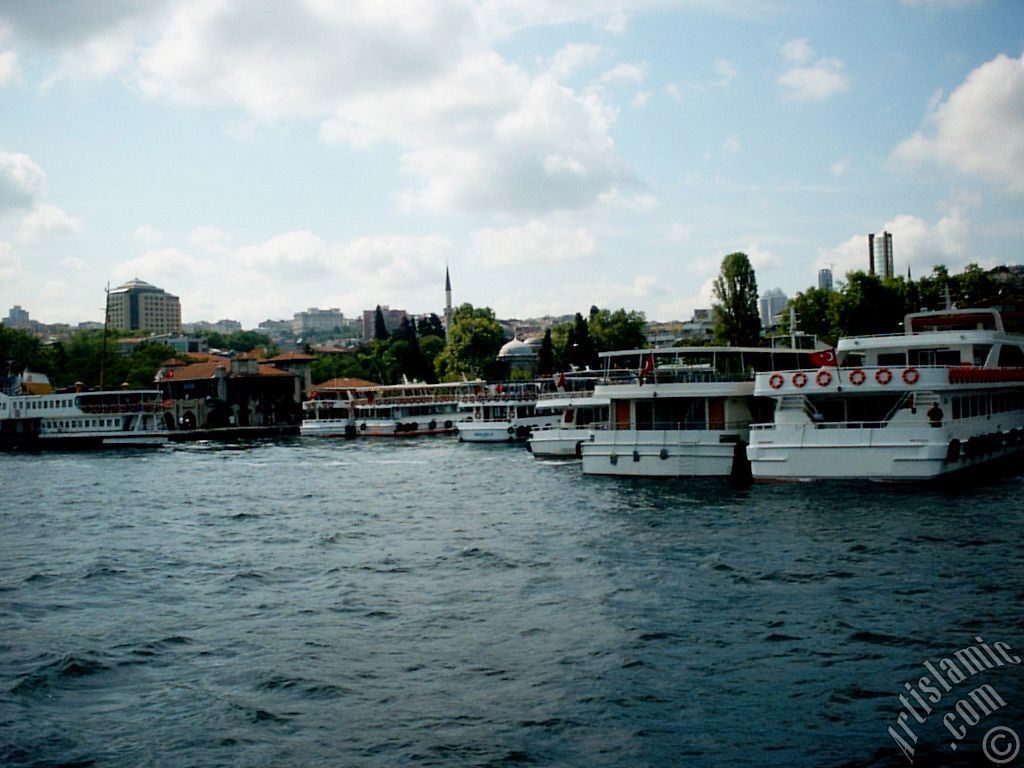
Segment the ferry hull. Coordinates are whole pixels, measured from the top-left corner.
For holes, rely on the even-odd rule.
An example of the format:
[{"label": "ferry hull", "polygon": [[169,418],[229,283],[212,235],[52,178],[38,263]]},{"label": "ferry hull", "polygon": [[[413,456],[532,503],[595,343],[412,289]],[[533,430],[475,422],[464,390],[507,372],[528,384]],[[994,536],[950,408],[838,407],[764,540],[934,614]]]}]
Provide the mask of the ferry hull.
[{"label": "ferry hull", "polygon": [[459,440],[463,442],[487,442],[491,443],[520,442],[526,441],[530,436],[533,430],[547,429],[558,423],[558,417],[541,419],[537,418],[517,419],[514,423],[509,421],[495,422],[466,421],[458,423]]},{"label": "ferry hull", "polygon": [[941,429],[930,434],[917,430],[876,429],[818,430],[810,427],[777,427],[760,434],[753,432],[747,452],[754,482],[803,481],[824,480],[925,481],[1020,456],[1022,448],[1020,436],[998,433],[958,438]]},{"label": "ferry hull", "polygon": [[583,474],[637,477],[694,477],[699,476],[722,477],[732,476],[738,471],[745,471],[746,458],[742,451],[741,433],[710,430],[690,431],[617,431],[595,432],[592,440],[581,444]]},{"label": "ferry hull", "polygon": [[535,431],[528,442],[528,448],[536,458],[580,458],[582,454],[582,444],[590,439],[588,430],[582,429],[552,429],[548,430]]}]

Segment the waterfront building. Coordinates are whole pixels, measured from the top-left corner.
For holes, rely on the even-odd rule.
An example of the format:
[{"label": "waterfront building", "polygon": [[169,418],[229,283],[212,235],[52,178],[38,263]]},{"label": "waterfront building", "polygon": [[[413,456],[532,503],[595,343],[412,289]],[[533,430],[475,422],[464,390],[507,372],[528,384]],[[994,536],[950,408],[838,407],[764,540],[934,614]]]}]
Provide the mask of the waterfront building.
[{"label": "waterfront building", "polygon": [[818,287],[820,290],[831,291],[833,290],[833,274],[831,268],[824,268],[818,270]]},{"label": "waterfront building", "polygon": [[177,334],[181,332],[181,310],[179,298],[138,278],[135,278],[109,291],[107,297],[107,319],[111,328],[119,330],[147,330],[157,334]]},{"label": "waterfront building", "polygon": [[709,308],[698,308],[693,311],[692,319],[682,324],[681,335],[682,338],[691,339],[699,339],[708,340],[714,337],[714,319],[712,310]]},{"label": "waterfront building", "polygon": [[228,319],[223,319],[216,322],[198,321],[194,323],[183,324],[183,330],[187,333],[210,332],[228,335],[240,332],[243,330],[240,322]]},{"label": "waterfront building", "polygon": [[32,324],[28,311],[24,310],[20,305],[15,305],[10,309],[7,318],[2,322],[6,327],[11,328],[29,329]]}]

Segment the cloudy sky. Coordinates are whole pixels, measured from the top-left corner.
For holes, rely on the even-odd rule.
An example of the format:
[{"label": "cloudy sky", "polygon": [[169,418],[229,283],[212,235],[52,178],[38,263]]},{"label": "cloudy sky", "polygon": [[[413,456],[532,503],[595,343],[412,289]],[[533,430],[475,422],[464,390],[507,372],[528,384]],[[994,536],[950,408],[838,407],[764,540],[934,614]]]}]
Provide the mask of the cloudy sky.
[{"label": "cloudy sky", "polygon": [[0,318],[16,303],[44,323],[102,319],[103,288],[138,276],[180,296],[185,322],[231,318],[248,327],[311,307],[339,307],[348,316],[381,303],[419,313],[441,309],[445,264],[450,265],[456,302],[490,306],[502,317],[585,311],[592,305],[643,310],[651,320],[683,319],[708,300],[721,257],[739,249],[751,255],[761,289],[801,290],[814,283],[818,267],[833,266],[838,274],[866,264],[866,233],[892,231],[897,271],[924,274],[934,265],[1021,263],[1024,222],[1024,3],[977,0],[589,0],[293,0],[11,0],[0,4]]}]

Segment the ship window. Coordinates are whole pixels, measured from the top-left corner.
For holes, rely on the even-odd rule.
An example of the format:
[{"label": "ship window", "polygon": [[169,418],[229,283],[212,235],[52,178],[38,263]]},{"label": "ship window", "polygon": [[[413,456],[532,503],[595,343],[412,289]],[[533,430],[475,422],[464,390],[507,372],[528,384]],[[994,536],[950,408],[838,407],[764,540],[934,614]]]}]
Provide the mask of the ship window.
[{"label": "ship window", "polygon": [[906,353],[902,352],[898,353],[882,353],[878,354],[877,361],[878,366],[906,366]]},{"label": "ship window", "polygon": [[1000,350],[998,364],[1001,367],[1024,367],[1024,353],[1019,346],[1010,344],[1003,344]]},{"label": "ship window", "polygon": [[973,362],[975,366],[983,366],[985,363],[991,349],[991,345],[975,345],[973,348]]},{"label": "ship window", "polygon": [[952,418],[956,420],[961,418],[961,406],[960,397],[952,397]]}]

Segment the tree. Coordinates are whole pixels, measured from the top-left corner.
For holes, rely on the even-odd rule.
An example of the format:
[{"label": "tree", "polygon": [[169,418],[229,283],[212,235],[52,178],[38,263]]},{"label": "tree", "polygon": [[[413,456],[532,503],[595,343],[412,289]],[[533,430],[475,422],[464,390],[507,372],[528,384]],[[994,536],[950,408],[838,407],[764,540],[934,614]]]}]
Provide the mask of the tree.
[{"label": "tree", "polygon": [[[793,297],[789,303],[795,311],[798,329],[802,332],[815,335],[827,343],[834,344],[840,336],[836,323],[838,316],[838,306],[842,298],[842,293],[818,288],[810,288]],[[789,320],[789,312],[784,312],[782,318],[782,330],[786,333],[790,333]]]},{"label": "tree", "polygon": [[538,353],[538,371],[541,376],[550,376],[554,373],[556,364],[554,348],[552,338],[552,332],[549,327],[545,332]]},{"label": "tree", "polygon": [[571,365],[580,369],[597,366],[597,351],[593,340],[590,334],[588,321],[582,317],[581,313],[576,313],[570,335],[567,340],[566,361]]},{"label": "tree", "polygon": [[713,292],[719,303],[713,307],[716,338],[722,343],[734,346],[757,346],[760,342],[760,321],[757,302],[758,294],[755,274],[747,255],[741,252],[728,254],[722,261],[720,276],[714,281]]},{"label": "tree", "polygon": [[592,306],[588,325],[590,334],[598,352],[628,349],[638,349],[647,346],[646,329],[647,324],[644,313],[636,311],[627,311],[621,308],[613,312]]},{"label": "tree", "polygon": [[0,376],[20,374],[25,368],[50,375],[50,371],[44,369],[43,361],[44,357],[42,345],[39,339],[26,331],[19,329],[9,329],[0,323]]},{"label": "tree", "polygon": [[434,336],[445,340],[445,331],[442,321],[436,313],[432,313],[421,320],[418,325],[418,332],[421,339],[428,336]]},{"label": "tree", "polygon": [[375,310],[374,321],[374,334],[373,339],[379,341],[387,340],[389,335],[384,318],[381,306],[377,305]]},{"label": "tree", "polygon": [[497,376],[499,368],[496,363],[497,355],[504,341],[501,327],[490,308],[475,309],[467,303],[454,310],[445,348],[435,359],[435,368],[439,378],[448,381],[458,380],[462,376],[469,378],[492,378]]}]

